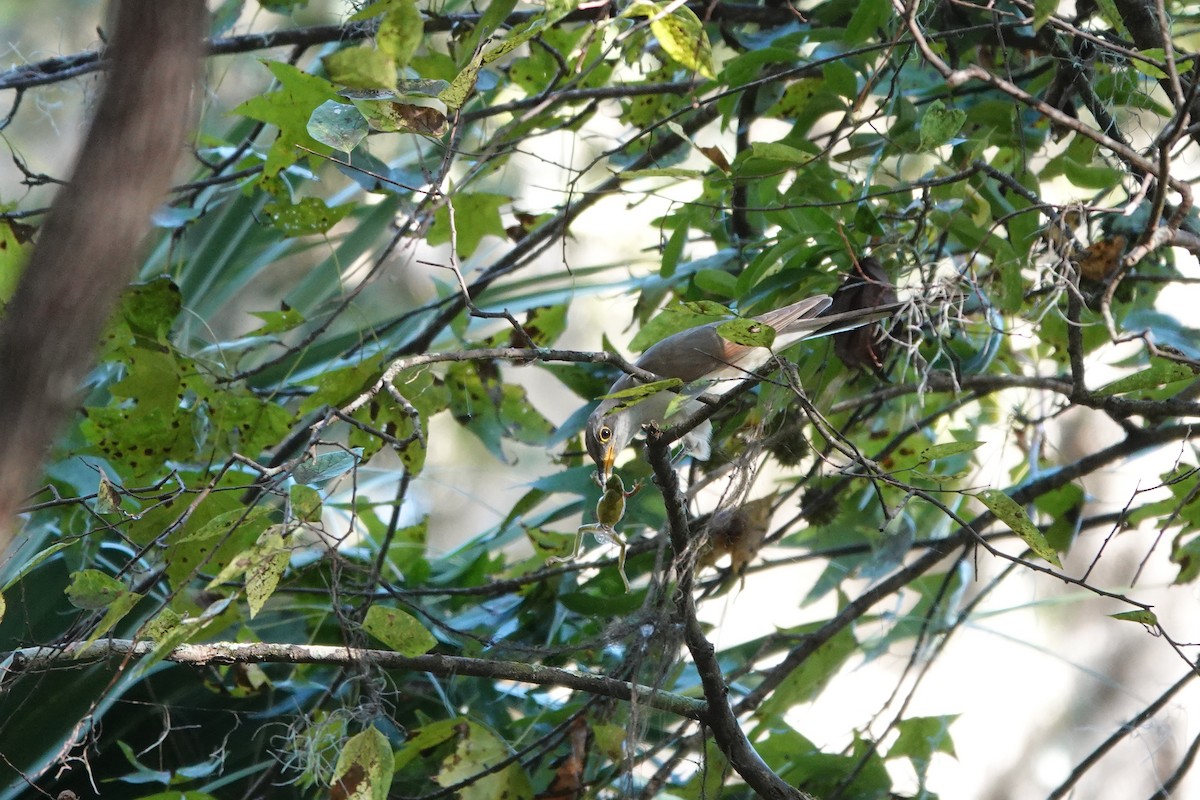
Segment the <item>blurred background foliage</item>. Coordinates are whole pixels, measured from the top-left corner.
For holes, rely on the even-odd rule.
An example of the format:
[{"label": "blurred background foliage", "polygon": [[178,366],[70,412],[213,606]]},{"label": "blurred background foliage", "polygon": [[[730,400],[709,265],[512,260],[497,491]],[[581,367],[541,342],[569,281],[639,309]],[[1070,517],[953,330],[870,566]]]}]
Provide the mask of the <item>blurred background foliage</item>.
[{"label": "blurred background foliage", "polygon": [[[212,53],[189,164],[158,216],[140,273],[102,341],[74,423],[57,446],[3,576],[1,739],[4,797],[72,789],[81,796],[187,796],[751,797],[706,729],[677,709],[525,681],[517,667],[538,663],[658,688],[681,703],[706,697],[682,634],[688,611],[675,589],[686,571],[743,729],[771,772],[817,798],[1159,796],[1182,791],[1200,737],[1181,709],[1197,652],[1193,584],[1200,571],[1194,418],[1200,341],[1192,324],[1200,233],[1189,190],[1197,154],[1196,7],[1184,2],[820,2],[747,4],[226,0],[212,3]],[[787,353],[793,363],[753,390],[722,401],[710,462],[680,461],[691,518],[689,549],[671,548],[663,497],[639,454],[619,468],[626,484],[645,482],[622,519],[632,591],[624,592],[613,549],[588,537],[580,559],[559,565],[599,496],[579,436],[590,405],[620,373],[587,352],[638,352],[667,334],[728,313],[756,313],[859,280],[869,291],[840,297],[852,309],[895,292],[905,307],[868,337],[819,340]],[[102,80],[103,4],[62,0],[0,8],[5,41],[0,301],[8,298]],[[365,657],[313,664],[302,648],[320,645],[468,657],[492,672],[386,669]],[[175,665],[169,645],[294,643],[295,658]],[[154,643],[144,658],[21,660],[14,650],[114,639]]]}]

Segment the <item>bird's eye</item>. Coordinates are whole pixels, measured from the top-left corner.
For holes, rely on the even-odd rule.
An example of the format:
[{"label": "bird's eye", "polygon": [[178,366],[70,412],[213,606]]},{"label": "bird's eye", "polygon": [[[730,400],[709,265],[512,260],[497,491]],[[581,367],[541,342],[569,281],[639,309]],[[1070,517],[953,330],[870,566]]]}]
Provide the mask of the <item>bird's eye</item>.
[{"label": "bird's eye", "polygon": [[606,444],[611,438],[612,432],[610,427],[606,426],[601,426],[597,432],[597,438],[601,444]]}]

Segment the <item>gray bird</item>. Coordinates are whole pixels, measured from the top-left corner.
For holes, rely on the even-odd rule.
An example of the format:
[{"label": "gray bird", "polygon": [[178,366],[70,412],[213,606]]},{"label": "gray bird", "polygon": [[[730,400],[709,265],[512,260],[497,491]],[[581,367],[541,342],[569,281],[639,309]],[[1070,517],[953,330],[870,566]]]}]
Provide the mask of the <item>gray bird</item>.
[{"label": "gray bird", "polygon": [[[898,306],[865,309],[834,315],[820,316],[833,302],[828,295],[817,295],[753,317],[776,332],[772,348],[736,344],[717,333],[720,322],[697,326],[669,336],[647,349],[634,365],[663,378],[679,378],[685,385],[703,381],[700,388],[711,393],[726,391],[768,361],[771,356],[804,339],[824,336],[859,327],[892,315]],[[662,424],[672,404],[679,396],[676,392],[663,390],[630,405],[619,399],[604,399],[588,418],[585,431],[586,446],[604,481],[610,476],[616,457],[649,422]],[[706,460],[710,454],[711,424],[707,420],[683,438],[684,448],[695,458]],[[609,388],[610,395],[645,383],[630,375],[623,375]],[[694,391],[675,413],[685,417],[702,407]]]}]

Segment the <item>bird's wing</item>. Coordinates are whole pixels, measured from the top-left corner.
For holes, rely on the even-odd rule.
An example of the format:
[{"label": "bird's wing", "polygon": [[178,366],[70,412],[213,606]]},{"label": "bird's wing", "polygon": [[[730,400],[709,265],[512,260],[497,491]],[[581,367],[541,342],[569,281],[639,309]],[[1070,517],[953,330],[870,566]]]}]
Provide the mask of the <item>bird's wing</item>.
[{"label": "bird's wing", "polygon": [[832,298],[827,295],[816,295],[786,306],[753,317],[758,321],[770,326],[779,334],[789,333],[794,330],[809,329],[813,327],[813,321],[832,304]]},{"label": "bird's wing", "polygon": [[641,368],[667,378],[678,378],[687,383],[698,380],[728,364],[736,357],[732,349],[738,346],[722,338],[716,331],[717,323],[711,323],[682,331],[666,338],[646,350],[635,364]]}]

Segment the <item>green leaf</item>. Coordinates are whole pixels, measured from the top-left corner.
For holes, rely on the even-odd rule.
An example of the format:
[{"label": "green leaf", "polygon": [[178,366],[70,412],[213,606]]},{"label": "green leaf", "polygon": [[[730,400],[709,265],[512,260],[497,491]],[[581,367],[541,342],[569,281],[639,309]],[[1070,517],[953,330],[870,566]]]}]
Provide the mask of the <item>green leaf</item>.
[{"label": "green leaf", "polygon": [[957,135],[967,118],[966,112],[960,109],[947,109],[942,102],[938,100],[930,104],[921,119],[920,128],[920,148],[925,151],[934,149],[944,144]]},{"label": "green leaf", "polygon": [[[511,203],[513,199],[508,195],[481,193],[461,193],[450,200],[454,213],[454,229],[457,234],[456,251],[460,259],[467,259],[474,253],[480,242],[485,236],[506,237],[506,231],[499,212],[500,208]],[[429,230],[426,239],[430,245],[447,244],[451,237],[450,210],[449,206],[440,206],[435,213],[434,221]]]},{"label": "green leaf", "polygon": [[[825,685],[858,649],[858,645],[849,629],[844,629],[823,644],[801,664],[786,676],[775,691],[761,706],[759,713],[766,718],[783,715],[794,706],[816,697]],[[796,633],[802,634],[817,625],[801,627]]]},{"label": "green leaf", "polygon": [[291,476],[298,484],[313,484],[322,482],[346,473],[358,464],[362,456],[362,448],[353,448],[349,450],[339,450],[321,454],[309,460],[303,461],[292,470]]},{"label": "green leaf", "polygon": [[420,584],[428,579],[430,572],[430,565],[425,556],[428,540],[428,517],[424,517],[419,523],[398,529],[392,534],[389,555],[390,561],[402,574],[409,584]]},{"label": "green leaf", "polygon": [[407,657],[415,657],[429,652],[438,643],[434,636],[412,616],[401,610],[376,604],[371,606],[363,621],[363,629],[382,642],[390,649]]},{"label": "green leaf", "polygon": [[522,327],[537,347],[549,347],[559,338],[566,329],[568,305],[564,304],[537,306],[529,310]]},{"label": "green leaf", "polygon": [[432,722],[428,722],[415,731],[410,731],[410,736],[395,756],[395,766],[397,770],[402,770],[413,761],[426,756],[437,747],[444,744],[454,738],[460,729],[467,721],[463,716]]},{"label": "green leaf", "polygon": [[562,592],[557,598],[564,608],[581,615],[600,618],[619,618],[634,613],[645,602],[646,590],[640,589],[625,593],[617,569],[611,568],[602,571],[600,575],[588,582],[589,591]]},{"label": "green leaf", "polygon": [[631,181],[646,178],[673,178],[686,180],[703,178],[707,174],[706,170],[677,167],[663,167],[659,168],[650,168],[638,170],[625,170],[615,173],[620,181]]},{"label": "green leaf", "polygon": [[1085,164],[1069,157],[1064,157],[1062,161],[1063,172],[1072,184],[1081,188],[1102,190],[1112,188],[1120,183],[1123,173],[1118,169],[1106,165],[1101,162],[1094,164]]},{"label": "green leaf", "polygon": [[412,405],[411,409],[395,401],[387,392],[375,397],[354,413],[353,418],[390,436],[392,440],[385,440],[366,430],[355,428],[351,430],[349,444],[362,449],[364,461],[387,445],[397,452],[405,469],[414,476],[420,473],[425,463],[429,433],[428,426],[429,418],[446,407],[448,395],[444,387],[435,384],[430,372],[421,372],[409,377],[403,376],[395,381],[395,389]]},{"label": "green leaf", "polygon": [[96,610],[107,607],[130,592],[124,583],[98,570],[88,569],[71,573],[71,581],[66,590],[66,596],[74,607],[86,610]]},{"label": "green leaf", "polygon": [[306,321],[304,316],[298,311],[285,305],[278,311],[251,311],[250,314],[262,320],[264,324],[250,332],[248,336],[264,336],[288,331],[297,327]]},{"label": "green leaf", "polygon": [[859,90],[858,74],[849,66],[841,60],[826,63],[822,69],[824,80],[833,93],[848,100],[856,100]]},{"label": "green leaf", "polygon": [[755,158],[795,165],[804,165],[813,161],[813,156],[806,152],[793,146],[775,142],[753,142],[746,158]]},{"label": "green leaf", "polygon": [[291,517],[302,522],[316,522],[320,520],[323,507],[323,503],[319,492],[310,486],[299,484],[293,484],[289,489],[289,500]]},{"label": "green leaf", "polygon": [[[1171,562],[1179,566],[1179,571],[1172,583],[1178,585],[1193,582],[1200,574],[1200,536],[1190,535],[1189,529],[1184,530],[1177,534],[1172,544],[1172,549],[1170,557]],[[1172,499],[1163,505],[1156,516],[1173,515],[1178,512],[1178,500]]]},{"label": "green leaf", "polygon": [[994,489],[986,489],[975,495],[978,499],[1027,544],[1034,554],[1060,569],[1062,565],[1057,553],[1050,545],[1040,530],[1029,518],[1022,507],[1004,492]]},{"label": "green leaf", "polygon": [[398,78],[396,65],[388,54],[372,47],[360,46],[343,49],[322,58],[322,63],[333,82],[353,89],[394,89]]},{"label": "green leaf", "polygon": [[118,317],[125,322],[133,335],[146,337],[154,341],[161,341],[172,327],[182,308],[182,297],[179,287],[169,278],[162,277],[143,283],[130,285],[123,295]]},{"label": "green leaf", "polygon": [[628,345],[632,351],[643,351],[652,345],[671,335],[690,328],[720,320],[728,316],[724,311],[717,313],[699,313],[686,305],[680,304],[666,307],[642,327],[634,336]]},{"label": "green leaf", "polygon": [[0,310],[11,297],[16,288],[31,248],[29,243],[33,230],[30,226],[8,219],[0,220]]},{"label": "green leaf", "polygon": [[723,338],[735,344],[753,347],[770,348],[774,342],[776,333],[772,327],[753,319],[747,318],[726,321],[718,325],[716,331]]},{"label": "green leaf", "polygon": [[337,407],[347,404],[375,383],[379,379],[381,370],[379,358],[372,357],[350,366],[325,370],[308,384],[318,387],[300,406],[300,413],[307,414],[327,406]]},{"label": "green leaf", "polygon": [[234,113],[274,125],[279,128],[279,135],[270,148],[263,173],[265,178],[274,178],[283,169],[295,163],[306,155],[296,147],[302,145],[322,154],[329,152],[330,148],[312,138],[306,131],[312,112],[324,102],[338,100],[338,95],[330,81],[304,73],[295,67],[283,62],[267,62],[267,67],[281,84],[279,90],[249,99],[234,109]]},{"label": "green leaf", "polygon": [[693,277],[693,281],[696,287],[708,293],[732,299],[737,297],[737,277],[724,270],[706,269],[697,271]]},{"label": "green leaf", "polygon": [[854,6],[852,15],[845,31],[845,43],[850,44],[859,44],[877,35],[880,30],[885,29],[892,15],[892,7],[888,0],[860,0]]},{"label": "green leaf", "polygon": [[733,313],[728,306],[714,301],[706,300],[698,301],[684,301],[674,308],[681,308],[694,314],[701,317],[714,317],[731,316]]},{"label": "green leaf", "polygon": [[[488,3],[475,26],[468,41],[470,48],[469,52],[475,52],[479,47],[480,43],[486,41],[508,18],[516,6],[517,0],[497,0]],[[549,2],[546,9],[549,10]]]},{"label": "green leaf", "polygon": [[[1167,78],[1167,73],[1153,64],[1138,58],[1132,58],[1128,61],[1139,72],[1155,80],[1161,80]],[[1162,48],[1140,49],[1140,54],[1147,59],[1161,63],[1166,62],[1166,51]],[[1048,3],[1049,0],[1042,0]]]},{"label": "green leaf", "polygon": [[612,399],[622,401],[617,408],[627,408],[663,391],[670,391],[683,387],[683,381],[678,378],[669,378],[638,385],[603,395],[599,399]]},{"label": "green leaf", "polygon": [[1058,5],[1058,0],[1034,0],[1034,4],[1033,27],[1035,31],[1040,30],[1049,20],[1057,9]]},{"label": "green leaf", "polygon": [[449,394],[449,408],[455,419],[475,435],[501,461],[508,462],[502,446],[502,440],[506,438],[533,444],[543,443],[554,428],[530,403],[524,387],[502,382],[494,364],[481,362],[476,364],[455,363],[448,369],[445,384]]},{"label": "green leaf", "polygon": [[1133,37],[1130,34],[1124,23],[1123,16],[1117,8],[1115,0],[1097,0],[1097,4],[1100,10],[1102,19],[1126,41],[1131,41]]},{"label": "green leaf", "polygon": [[974,451],[986,442],[973,440],[972,441],[950,442],[935,444],[925,448],[919,453],[917,464],[926,463],[937,459]]},{"label": "green leaf", "polygon": [[1196,373],[1185,364],[1164,360],[1157,360],[1144,370],[1116,380],[1098,389],[1096,393],[1102,396],[1107,396],[1152,389],[1180,381],[1195,379]]},{"label": "green leaf", "polygon": [[1153,627],[1158,625],[1157,615],[1152,612],[1144,609],[1140,609],[1108,615],[1113,619],[1123,621],[1130,621]]},{"label": "green leaf", "polygon": [[387,10],[377,29],[375,37],[377,46],[392,59],[397,69],[407,66],[424,38],[424,20],[414,0],[389,0]]},{"label": "green leaf", "polygon": [[6,592],[14,585],[35,569],[39,565],[59,552],[78,543],[79,539],[56,542],[38,552],[22,565],[19,571],[2,586],[0,586],[0,592]]},{"label": "green leaf", "polygon": [[220,514],[207,521],[197,529],[177,538],[173,538],[172,542],[177,544],[204,541],[224,537],[233,530],[240,528],[252,528],[258,523],[264,523],[271,512],[268,508],[258,506],[248,509],[240,507]]},{"label": "green leaf", "polygon": [[92,630],[84,643],[85,648],[107,633],[142,599],[143,595],[131,591],[120,581],[98,570],[89,569],[71,573],[71,581],[65,592],[70,603],[77,608],[88,610],[106,609],[105,613]]},{"label": "green leaf", "polygon": [[321,198],[307,197],[296,203],[271,202],[264,205],[263,212],[272,225],[286,236],[295,237],[313,234],[324,234],[353,209],[353,204],[343,204],[331,209]]},{"label": "green leaf", "polygon": [[131,611],[144,596],[129,590],[115,598],[109,605],[105,613],[90,632],[82,647],[86,648],[106,634]]},{"label": "green leaf", "polygon": [[306,126],[306,133],[315,140],[332,148],[348,154],[367,137],[370,127],[363,115],[354,105],[328,99],[314,110]]},{"label": "green leaf", "polygon": [[606,758],[615,763],[619,763],[625,756],[625,749],[630,733],[626,727],[616,724],[594,723],[589,726],[597,748]]},{"label": "green leaf", "polygon": [[898,738],[889,750],[887,756],[888,760],[903,757],[909,759],[923,784],[931,761],[936,753],[943,753],[954,757],[956,755],[949,728],[959,715],[944,715],[942,716],[916,717],[900,720],[897,724]]},{"label": "green leaf", "polygon": [[334,770],[331,793],[346,800],[386,800],[391,786],[395,765],[393,752],[387,737],[372,725],[348,740],[340,753]]}]

